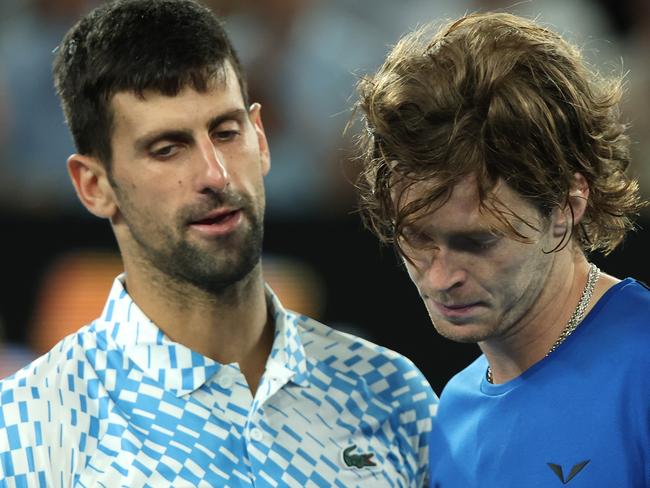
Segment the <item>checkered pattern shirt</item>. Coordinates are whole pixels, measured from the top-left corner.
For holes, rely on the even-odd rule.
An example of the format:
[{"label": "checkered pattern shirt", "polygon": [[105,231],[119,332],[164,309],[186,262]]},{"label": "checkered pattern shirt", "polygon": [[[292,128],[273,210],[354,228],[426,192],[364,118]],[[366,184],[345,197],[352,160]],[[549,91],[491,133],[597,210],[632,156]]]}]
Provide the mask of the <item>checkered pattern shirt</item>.
[{"label": "checkered pattern shirt", "polygon": [[340,487],[420,487],[426,485],[427,457],[426,439],[438,401],[422,374],[403,356],[284,309],[270,290],[266,291],[275,321],[275,338],[259,387],[254,398],[237,364],[220,364],[170,340],[131,300],[120,277],[116,279],[101,318],[61,341],[52,351],[0,383],[0,487]]}]

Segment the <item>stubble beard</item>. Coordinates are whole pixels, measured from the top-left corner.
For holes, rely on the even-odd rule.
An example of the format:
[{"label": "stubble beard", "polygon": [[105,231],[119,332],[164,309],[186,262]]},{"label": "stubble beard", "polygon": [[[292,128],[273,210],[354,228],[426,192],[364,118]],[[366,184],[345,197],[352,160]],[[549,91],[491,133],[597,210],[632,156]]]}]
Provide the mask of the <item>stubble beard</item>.
[{"label": "stubble beard", "polygon": [[[152,220],[134,210],[134,206],[122,191],[121,196],[122,215],[137,248],[136,258],[143,266],[154,270],[172,285],[183,287],[188,284],[212,295],[219,296],[226,294],[232,287],[246,278],[260,262],[262,252],[263,234],[263,203],[258,213],[251,197],[233,196],[227,199],[229,203],[236,202],[234,206],[240,208],[243,215],[241,226],[232,233],[215,238],[210,245],[204,247],[191,243],[186,234],[188,218],[186,214],[197,214],[196,210],[180,212],[175,221],[177,225],[153,228],[145,223]],[[226,199],[222,197],[215,197],[214,205],[223,204]]]},{"label": "stubble beard", "polygon": [[468,333],[462,329],[464,328],[471,327],[471,325],[456,325],[443,319],[435,318],[430,315],[430,318],[437,333],[446,339],[456,342],[466,344],[475,344],[483,341],[491,337],[495,332],[492,327],[481,330],[474,333]]},{"label": "stubble beard", "polygon": [[[471,324],[457,324],[434,315],[431,310],[427,310],[434,327],[439,334],[447,339],[460,343],[474,343],[479,344],[486,341],[507,339],[511,335],[519,332],[522,319],[532,308],[542,290],[542,287],[535,287],[527,293],[519,294],[512,292],[508,295],[511,299],[504,302],[509,306],[501,305],[495,308],[490,306],[487,317],[478,317],[475,322],[478,326],[473,333],[465,329],[472,327],[476,327]],[[535,269],[533,274],[541,274],[539,270]]]},{"label": "stubble beard", "polygon": [[221,295],[233,286],[246,278],[260,261],[263,237],[263,227],[259,219],[252,220],[248,215],[251,226],[242,237],[236,236],[227,236],[219,240],[219,249],[214,251],[203,249],[185,240],[179,240],[165,252],[158,253],[154,251],[148,252],[150,262],[176,283],[188,283],[210,294]]}]

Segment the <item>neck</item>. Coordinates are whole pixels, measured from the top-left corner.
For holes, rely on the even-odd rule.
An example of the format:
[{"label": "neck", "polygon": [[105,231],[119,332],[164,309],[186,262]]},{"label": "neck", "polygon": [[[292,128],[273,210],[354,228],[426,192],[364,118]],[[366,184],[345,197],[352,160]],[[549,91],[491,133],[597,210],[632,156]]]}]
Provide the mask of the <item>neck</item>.
[{"label": "neck", "polygon": [[[479,344],[489,363],[494,383],[503,383],[518,376],[547,355],[563,332],[577,307],[586,284],[590,266],[582,253],[573,253],[567,249],[563,255],[555,257],[545,278],[545,285],[536,300],[526,313],[502,336],[491,338]],[[594,292],[586,310],[585,315],[604,291],[600,286]]]},{"label": "neck", "polygon": [[274,327],[268,314],[260,263],[243,280],[228,287],[218,294],[208,292],[189,283],[176,281],[156,270],[130,265],[125,259],[126,286],[130,296],[139,307],[170,339],[222,364],[238,363],[254,395],[265,366],[273,341]]}]

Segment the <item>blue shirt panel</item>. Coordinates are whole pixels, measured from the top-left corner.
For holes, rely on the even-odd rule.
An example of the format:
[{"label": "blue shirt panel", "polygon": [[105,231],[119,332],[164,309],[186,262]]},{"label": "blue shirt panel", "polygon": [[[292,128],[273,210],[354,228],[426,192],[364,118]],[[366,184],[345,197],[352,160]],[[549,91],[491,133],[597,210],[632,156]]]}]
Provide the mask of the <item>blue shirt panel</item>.
[{"label": "blue shirt panel", "polygon": [[471,487],[504,488],[569,486],[573,488],[650,487],[650,290],[629,277],[606,292],[576,330],[551,354],[511,381],[496,386],[486,381],[487,360],[483,355],[453,378],[443,390],[437,419],[430,438],[431,486],[437,488]]}]

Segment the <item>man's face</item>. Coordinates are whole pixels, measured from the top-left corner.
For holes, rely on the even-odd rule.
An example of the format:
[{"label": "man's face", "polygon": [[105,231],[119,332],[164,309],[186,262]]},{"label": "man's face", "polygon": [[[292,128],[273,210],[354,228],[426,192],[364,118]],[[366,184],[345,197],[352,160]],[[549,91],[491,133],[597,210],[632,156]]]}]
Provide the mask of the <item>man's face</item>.
[{"label": "man's face", "polygon": [[127,92],[119,92],[111,101],[114,118],[112,141],[113,158],[110,178],[118,209],[112,220],[125,261],[144,269],[156,269],[177,282],[193,284],[208,291],[217,292],[244,278],[259,263],[263,232],[264,196],[263,177],[269,170],[269,157],[258,106],[246,109],[234,72],[228,67],[225,83],[214,82],[204,94],[187,87],[171,98],[155,92],[146,92],[143,98]]},{"label": "man's face", "polygon": [[[519,232],[529,238],[531,242],[521,242],[505,235],[499,235],[489,230],[494,228],[495,218],[489,212],[479,210],[479,198],[475,178],[470,176],[462,180],[454,188],[450,199],[438,209],[423,215],[414,226],[405,230],[412,243],[402,240],[401,244],[405,253],[412,261],[405,259],[407,270],[423,299],[436,330],[445,337],[460,342],[480,342],[487,339],[504,337],[516,330],[516,325],[529,314],[547,281],[556,253],[547,253],[558,244],[558,238],[553,236],[553,225],[502,181],[493,192],[502,203],[514,213],[535,226],[537,230],[514,218],[508,218]],[[405,194],[406,204],[427,188],[419,184]]]}]

